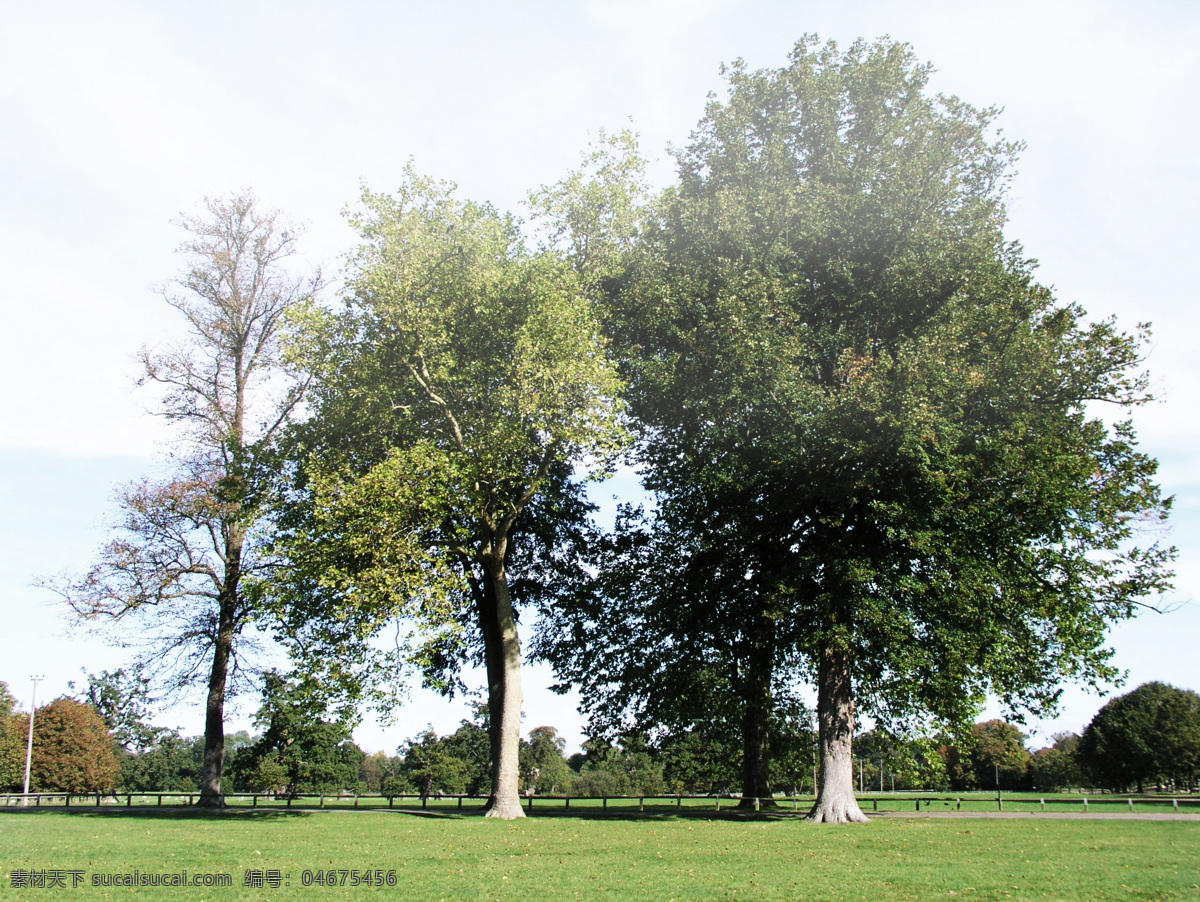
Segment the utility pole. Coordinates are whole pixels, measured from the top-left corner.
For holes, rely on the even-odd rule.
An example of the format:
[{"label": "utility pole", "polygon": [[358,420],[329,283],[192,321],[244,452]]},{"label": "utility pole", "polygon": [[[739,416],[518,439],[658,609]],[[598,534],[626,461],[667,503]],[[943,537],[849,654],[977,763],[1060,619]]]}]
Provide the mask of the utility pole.
[{"label": "utility pole", "polygon": [[30,785],[31,763],[34,719],[36,708],[36,693],[37,683],[45,678],[41,674],[30,677],[33,684],[30,709],[24,784],[23,807],[27,807]]}]

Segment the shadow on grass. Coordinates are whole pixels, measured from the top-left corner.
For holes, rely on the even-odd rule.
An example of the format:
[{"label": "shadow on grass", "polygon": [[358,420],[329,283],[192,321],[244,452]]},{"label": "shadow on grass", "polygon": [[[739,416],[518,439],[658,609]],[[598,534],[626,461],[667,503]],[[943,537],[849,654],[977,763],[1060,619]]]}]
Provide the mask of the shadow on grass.
[{"label": "shadow on grass", "polygon": [[73,817],[166,820],[215,820],[231,818],[262,820],[295,817],[306,817],[319,812],[302,809],[263,809],[227,807],[223,809],[199,807],[106,807],[95,808],[73,807],[41,807],[37,808],[0,808],[0,814],[13,814],[25,817],[57,815],[68,815]]},{"label": "shadow on grass", "polygon": [[[334,812],[371,813],[430,820],[464,820],[485,818],[485,809],[481,807],[463,809],[413,808],[247,808],[235,806],[219,809],[194,807],[114,807],[88,808],[80,807],[0,808],[0,814],[9,813],[27,817],[59,815],[88,818],[166,820],[219,820],[232,818],[263,821],[292,818],[306,818]],[[796,810],[780,807],[755,811],[751,808],[730,807],[719,810],[703,808],[649,808],[645,809],[576,807],[535,807],[532,811],[525,809],[527,819],[546,819],[590,821],[640,822],[694,821],[765,822],[801,819],[808,813],[806,808]]]}]

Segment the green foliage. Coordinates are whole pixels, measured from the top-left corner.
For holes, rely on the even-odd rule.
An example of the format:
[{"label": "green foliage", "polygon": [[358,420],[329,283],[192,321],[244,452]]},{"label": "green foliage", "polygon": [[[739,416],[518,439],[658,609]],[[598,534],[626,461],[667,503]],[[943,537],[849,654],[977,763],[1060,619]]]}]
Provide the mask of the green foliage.
[{"label": "green foliage", "polygon": [[998,719],[974,725],[972,729],[972,743],[970,748],[971,786],[981,789],[997,788],[1015,790],[1024,788],[1031,757],[1024,745],[1025,735],[1014,725]]},{"label": "green foliage", "polygon": [[531,789],[538,794],[549,795],[564,795],[569,794],[575,776],[563,755],[566,740],[559,736],[556,729],[550,726],[539,726],[530,730],[528,740],[522,742],[521,753],[522,790],[528,793]]},{"label": "green foliage", "polygon": [[854,755],[863,762],[865,788],[869,791],[879,787],[881,769],[884,790],[926,790],[943,791],[950,787],[946,759],[940,751],[937,739],[925,733],[916,732],[897,735],[877,728],[854,739]]},{"label": "green foliage", "polygon": [[239,790],[334,793],[359,787],[359,768],[366,755],[351,741],[349,728],[345,723],[325,720],[322,700],[313,694],[304,683],[270,671],[265,677],[262,704],[255,717],[255,726],[263,732],[260,739],[235,751],[229,767],[229,776]]},{"label": "green foliage", "polygon": [[[692,729],[672,731],[657,741],[665,788],[668,792],[684,794],[724,794],[736,791],[740,780],[741,745],[739,733],[726,722],[699,724]],[[772,765],[778,766],[778,759],[773,758]]]},{"label": "green foliage", "polygon": [[[102,671],[98,674],[85,673],[87,682],[78,700],[88,703],[99,713],[119,746],[129,752],[138,752],[154,747],[167,731],[149,724],[151,698],[150,691],[150,678],[141,664],[136,664],[130,671],[120,668],[112,672]],[[75,682],[69,682],[69,689],[75,690]]]},{"label": "green foliage", "polygon": [[617,745],[598,739],[590,739],[584,745],[586,756],[571,790],[572,795],[584,797],[660,795],[666,791],[662,765],[644,738],[634,735],[623,737]]},{"label": "green foliage", "polygon": [[[118,790],[140,792],[196,791],[199,787],[200,768],[203,760],[203,737],[185,738],[174,731],[159,730],[153,742],[136,753],[121,754]],[[237,750],[236,744],[226,741],[226,760],[232,759]],[[237,781],[231,779],[231,786]]]},{"label": "green foliage", "polygon": [[1084,783],[1083,774],[1077,758],[1077,753],[1080,737],[1073,733],[1059,733],[1052,737],[1054,741],[1051,747],[1040,749],[1034,752],[1029,767],[1029,780],[1031,789],[1045,791],[1061,791],[1067,789],[1081,787]]},{"label": "green foliage", "polygon": [[1148,783],[1173,783],[1180,786],[1193,786],[1200,777],[1200,694],[1159,682],[1150,682],[1111,700],[1100,710],[1085,730],[1079,742],[1077,756],[1086,773],[1099,785],[1114,789],[1126,789],[1135,785],[1140,791]]},{"label": "green foliage", "polygon": [[[616,591],[618,613],[607,614],[598,601],[561,629],[568,646],[599,634],[618,659],[664,598],[676,599],[641,670],[654,674],[664,658],[684,648],[702,668],[743,640],[783,666],[815,677],[824,661],[828,683],[819,687],[833,736],[851,735],[856,704],[889,729],[926,719],[966,725],[989,692],[1017,710],[1052,711],[1064,678],[1095,684],[1113,677],[1105,629],[1169,586],[1174,550],[1156,544],[1154,533],[1171,506],[1153,481],[1157,463],[1138,451],[1131,424],[1097,417],[1099,400],[1121,415],[1148,397],[1140,366],[1144,327],[1130,334],[1061,303],[1034,280],[1033,265],[1004,235],[1004,191],[1019,147],[994,128],[997,112],[927,91],[930,71],[904,43],[858,41],[844,51],[810,37],[799,42],[784,68],[752,71],[739,62],[728,69],[728,97],[713,100],[679,160],[680,184],[662,196],[642,226],[642,239],[606,279],[606,327],[621,356],[645,483],[656,495],[655,527],[611,540],[654,564]],[[565,672],[593,683],[620,682],[625,698],[654,695],[663,681],[638,682],[639,664],[588,675],[585,662]],[[640,553],[661,528],[675,554]],[[834,686],[852,686],[854,696],[834,699]]]},{"label": "green foliage", "polygon": [[479,628],[471,594],[487,581],[485,561],[525,563],[536,576],[538,547],[552,548],[561,523],[577,522],[586,511],[569,476],[601,476],[624,439],[617,422],[620,386],[593,313],[591,300],[576,274],[549,254],[525,251],[514,220],[487,206],[457,200],[452,186],[419,177],[410,170],[395,196],[364,191],[361,210],[350,218],[363,240],[351,261],[346,310],[335,316],[312,306],[295,317],[294,354],[314,372],[314,420],[298,433],[300,490],[290,516],[283,517],[280,548],[290,560],[284,609],[291,636],[310,649],[316,643],[339,653],[305,658],[330,664],[329,683],[363,686],[371,681],[345,662],[347,644],[369,655],[368,636],[398,617],[412,625],[405,657],[380,662],[383,671],[414,663],[437,688],[454,690],[453,673]]}]

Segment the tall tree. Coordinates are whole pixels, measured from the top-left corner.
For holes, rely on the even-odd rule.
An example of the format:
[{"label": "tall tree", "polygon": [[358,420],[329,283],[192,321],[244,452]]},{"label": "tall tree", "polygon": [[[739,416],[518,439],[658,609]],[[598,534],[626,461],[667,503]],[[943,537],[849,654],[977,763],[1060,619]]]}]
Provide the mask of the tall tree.
[{"label": "tall tree", "polygon": [[165,299],[185,320],[189,336],[181,344],[158,351],[143,351],[143,381],[161,388],[159,413],[180,431],[172,452],[175,474],[162,481],[143,480],[126,487],[118,498],[122,516],[114,539],[102,548],[98,561],[82,579],[46,582],[60,593],[76,617],[106,626],[119,643],[139,645],[146,669],[176,691],[195,683],[205,683],[205,758],[200,781],[201,805],[220,805],[224,739],[224,705],[255,610],[244,586],[266,567],[257,529],[263,507],[271,443],[301,401],[306,382],[283,363],[278,338],[285,313],[318,288],[318,278],[301,279],[288,272],[288,261],[295,251],[297,234],[276,212],[260,211],[252,194],[205,200],[204,213],[179,220],[191,236],[179,247],[187,262],[180,278],[162,292]]},{"label": "tall tree", "polygon": [[525,565],[527,578],[538,568],[534,546],[553,545],[554,523],[577,521],[585,510],[570,477],[602,474],[623,437],[617,424],[619,384],[597,324],[591,298],[574,272],[550,253],[526,250],[514,220],[485,205],[456,200],[452,186],[418,177],[410,171],[395,196],[364,192],[362,212],[351,218],[363,241],[351,259],[346,312],[334,318],[314,310],[300,342],[318,370],[306,476],[308,511],[284,530],[283,545],[293,561],[295,621],[308,641],[331,624],[352,624],[358,640],[395,616],[415,617],[427,627],[423,661],[427,671],[451,668],[466,644],[476,639],[487,673],[493,773],[489,816],[523,817],[519,801],[520,645],[509,568],[514,559]]},{"label": "tall tree", "polygon": [[852,742],[858,708],[885,724],[920,712],[967,723],[988,690],[1015,707],[1050,708],[1064,676],[1094,683],[1112,676],[1103,643],[1106,626],[1167,586],[1172,550],[1136,541],[1140,524],[1158,524],[1169,508],[1153,482],[1155,462],[1139,452],[1129,423],[1108,424],[1094,415],[1096,400],[1123,411],[1147,398],[1137,368],[1141,335],[1121,334],[1110,321],[1088,325],[1080,308],[1060,304],[1032,278],[1032,264],[1003,236],[1005,188],[1018,147],[994,132],[995,113],[926,90],[930,71],[905,44],[856,42],[844,53],[811,37],[799,41],[784,69],[756,71],[730,66],[728,99],[713,101],[679,160],[680,180],[645,227],[640,251],[607,291],[610,335],[627,354],[630,406],[642,430],[639,452],[648,489],[727,575],[741,576],[748,590],[726,602],[743,623],[767,623],[775,639],[758,645],[765,661],[795,649],[817,686],[821,779],[812,821],[866,821],[854,798]]}]

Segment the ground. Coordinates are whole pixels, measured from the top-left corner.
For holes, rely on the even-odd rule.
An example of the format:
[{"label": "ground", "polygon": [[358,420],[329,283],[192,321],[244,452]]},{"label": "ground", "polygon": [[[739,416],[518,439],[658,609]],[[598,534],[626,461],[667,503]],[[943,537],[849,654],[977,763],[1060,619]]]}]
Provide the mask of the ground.
[{"label": "ground", "polygon": [[[875,816],[868,826],[809,826],[793,815],[752,817],[730,812],[547,811],[534,816],[514,824],[448,811],[235,810],[221,813],[143,809],[0,811],[0,899],[95,898],[202,900],[287,900],[313,897],[438,900],[689,899],[781,900],[1044,899],[1200,899],[1200,816],[1158,821],[1025,815],[1015,818]],[[129,888],[94,887],[110,874],[182,874],[229,874],[231,887]],[[66,889],[13,887],[13,875],[64,872]],[[70,890],[73,870],[82,885]]]}]

